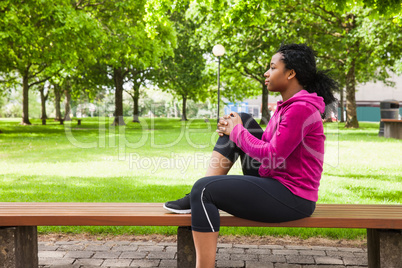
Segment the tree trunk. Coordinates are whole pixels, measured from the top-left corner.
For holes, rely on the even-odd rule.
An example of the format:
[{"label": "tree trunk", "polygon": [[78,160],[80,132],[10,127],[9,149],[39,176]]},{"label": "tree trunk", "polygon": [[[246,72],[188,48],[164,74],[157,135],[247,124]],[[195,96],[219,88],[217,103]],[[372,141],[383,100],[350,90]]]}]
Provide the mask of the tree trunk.
[{"label": "tree trunk", "polygon": [[178,112],[177,107],[175,99],[173,102],[174,112],[174,117],[177,118],[178,116]]},{"label": "tree trunk", "polygon": [[340,109],[341,113],[340,118],[340,122],[345,122],[344,111],[344,90],[342,87],[340,90],[340,107],[341,105]]},{"label": "tree trunk", "polygon": [[28,70],[23,76],[23,107],[22,120],[21,124],[24,125],[31,125],[31,123],[29,120],[29,91],[28,74]]},{"label": "tree trunk", "polygon": [[125,123],[123,117],[123,77],[124,79],[121,68],[114,68],[114,73],[115,91],[115,117],[114,121],[111,125],[125,125]]},{"label": "tree trunk", "polygon": [[347,115],[345,127],[348,128],[358,128],[359,124],[357,118],[356,106],[355,91],[356,82],[355,79],[355,61],[353,60],[351,66],[346,75],[346,107]]},{"label": "tree trunk", "polygon": [[265,84],[263,82],[262,84],[262,114],[261,118],[260,125],[267,125],[270,119],[270,113],[268,108],[268,104],[269,92]]},{"label": "tree trunk", "polygon": [[[359,49],[359,41],[356,41],[352,46],[348,47],[347,52],[352,59],[351,65],[349,69],[346,74],[346,119],[345,128],[358,128],[359,124],[357,119],[356,102],[355,94],[356,88],[355,66],[356,62],[355,61],[355,57],[357,57]],[[349,33],[356,28],[356,17],[353,13],[349,13],[346,18],[348,22],[345,29],[347,33]]]},{"label": "tree trunk", "polygon": [[141,122],[139,120],[139,104],[138,106],[139,98],[139,87],[134,86],[133,89],[134,89],[133,104],[133,122],[137,123]]},{"label": "tree trunk", "polygon": [[65,91],[64,89],[65,99],[65,112],[64,121],[71,121],[70,112],[71,112],[71,108],[70,104],[71,100],[70,88],[69,85],[67,85]]},{"label": "tree trunk", "polygon": [[183,95],[182,98],[183,96],[182,105],[182,114],[181,121],[187,121],[186,112],[186,103],[187,99],[186,96]]},{"label": "tree trunk", "polygon": [[44,94],[45,86],[45,84],[42,85],[44,86],[39,89],[40,93],[41,103],[41,119],[44,120],[48,119],[46,111],[46,102],[48,98],[49,94],[49,92],[46,93],[48,94]]},{"label": "tree trunk", "polygon": [[56,84],[53,85],[55,97],[55,113],[56,111],[55,119],[53,120],[57,121],[61,121],[62,120],[60,104],[61,97],[60,86]]}]

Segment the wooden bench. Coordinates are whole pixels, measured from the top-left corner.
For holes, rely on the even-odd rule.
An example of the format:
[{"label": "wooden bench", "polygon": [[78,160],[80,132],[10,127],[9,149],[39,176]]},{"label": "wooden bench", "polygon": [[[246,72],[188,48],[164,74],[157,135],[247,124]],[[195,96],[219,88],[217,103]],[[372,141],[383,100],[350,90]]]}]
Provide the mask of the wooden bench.
[{"label": "wooden bench", "polygon": [[[1,268],[23,268],[38,267],[37,226],[178,226],[178,253],[177,257],[178,267],[195,267],[195,252],[190,228],[191,222],[191,214],[175,214],[167,213],[160,203],[14,203],[9,202],[0,204],[0,263],[7,263]],[[354,205],[318,204],[315,212],[311,217],[295,221],[279,223],[263,223],[237,218],[221,211],[221,226],[270,227],[306,227],[329,228],[362,228],[367,229],[368,264],[370,268],[379,267],[401,267],[402,261],[402,205]]]},{"label": "wooden bench", "polygon": [[384,124],[384,137],[387,138],[391,138],[402,139],[402,120],[392,119],[381,119],[381,123],[382,121]]}]

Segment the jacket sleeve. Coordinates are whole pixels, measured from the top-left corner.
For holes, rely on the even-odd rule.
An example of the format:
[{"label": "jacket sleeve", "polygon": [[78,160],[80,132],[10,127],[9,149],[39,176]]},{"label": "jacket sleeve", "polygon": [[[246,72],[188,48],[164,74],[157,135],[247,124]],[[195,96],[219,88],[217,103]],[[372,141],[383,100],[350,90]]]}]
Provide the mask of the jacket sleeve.
[{"label": "jacket sleeve", "polygon": [[255,137],[245,128],[240,124],[236,125],[230,135],[230,139],[242,150],[251,157],[262,163],[263,166],[273,169],[281,165],[302,141],[311,129],[312,124],[311,120],[316,121],[317,116],[310,116],[315,112],[319,111],[302,103],[293,103],[283,112],[279,123],[270,141],[264,141]]}]

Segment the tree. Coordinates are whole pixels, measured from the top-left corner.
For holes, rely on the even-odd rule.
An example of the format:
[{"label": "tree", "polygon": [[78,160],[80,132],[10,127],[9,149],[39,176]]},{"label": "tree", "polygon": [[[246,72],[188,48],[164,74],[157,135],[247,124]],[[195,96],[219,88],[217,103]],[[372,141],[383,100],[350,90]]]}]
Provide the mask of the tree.
[{"label": "tree", "polygon": [[357,82],[361,83],[379,80],[386,82],[389,77],[389,71],[394,71],[395,61],[401,58],[402,50],[401,41],[402,43],[401,27],[394,23],[391,18],[383,17],[375,17],[372,15],[373,9],[361,6],[357,6],[347,12],[343,13],[335,11],[331,11],[328,7],[317,2],[310,2],[303,6],[300,1],[292,14],[298,13],[296,17],[289,19],[294,23],[298,20],[303,22],[303,26],[300,30],[304,39],[315,47],[323,62],[323,64],[334,69],[337,74],[340,84],[344,84],[346,89],[346,105],[347,115],[345,127],[358,128],[359,126],[357,118],[355,94]]},{"label": "tree", "polygon": [[55,110],[55,121],[62,121],[63,118],[62,117],[60,104],[61,100],[62,93],[62,89],[60,85],[56,83],[54,83],[53,86],[54,93],[55,99],[54,98]]},{"label": "tree", "polygon": [[[251,96],[255,96],[259,92],[262,96],[261,110],[262,114],[260,124],[266,125],[270,119],[270,114],[268,109],[269,93],[265,83],[265,79],[264,74],[267,70],[269,66],[269,59],[274,47],[275,41],[269,41],[262,35],[260,30],[250,27],[240,28],[230,29],[235,38],[219,40],[231,50],[227,57],[225,57],[224,68],[228,70],[225,74],[224,79],[232,97],[236,99],[240,99]],[[228,35],[225,32],[225,37]]]},{"label": "tree", "polygon": [[64,121],[71,121],[70,112],[71,114],[71,104],[70,106],[71,100],[71,95],[70,90],[71,92],[71,86],[69,81],[67,81],[64,91],[65,99],[65,112]]},{"label": "tree", "polygon": [[[203,20],[203,30],[214,37],[220,35],[219,40],[227,40],[228,50],[237,52],[236,47],[238,43],[244,49],[234,61],[240,63],[244,66],[251,64],[261,65],[258,61],[246,57],[256,50],[265,50],[272,53],[268,47],[263,48],[264,43],[278,48],[280,42],[288,43],[293,42],[308,42],[317,52],[319,67],[323,68],[328,67],[333,68],[335,76],[341,85],[345,85],[348,115],[346,127],[358,127],[356,113],[355,90],[356,82],[366,82],[372,80],[380,80],[385,81],[388,76],[387,69],[392,70],[396,60],[401,58],[401,28],[395,18],[389,15],[391,11],[387,8],[369,8],[363,4],[374,1],[356,1],[342,0],[335,3],[327,1],[289,1],[256,3],[252,1],[241,1],[223,2],[219,5],[212,5],[208,2],[200,1],[193,5],[193,13]],[[261,75],[248,68],[254,76]],[[255,39],[261,41],[256,43]],[[269,57],[264,60],[268,61]],[[246,67],[242,68],[246,71]]]},{"label": "tree", "polygon": [[[85,35],[96,29],[96,23],[91,19],[90,14],[80,13],[71,5],[71,1],[63,0],[52,1],[52,4],[45,4],[41,1],[35,0],[26,2],[6,0],[0,3],[0,54],[4,57],[0,63],[0,72],[7,73],[12,72],[16,72],[22,81],[23,101],[23,109],[22,124],[31,124],[29,120],[28,93],[30,88],[34,85],[42,83],[50,78],[61,69],[70,64],[77,56],[77,47],[85,48],[80,42],[71,42],[71,40],[81,41]],[[40,75],[42,79],[36,79]],[[85,38],[88,40],[94,40],[89,38]]]},{"label": "tree", "polygon": [[124,83],[129,82],[130,73],[134,70],[144,70],[159,63],[161,57],[172,53],[175,42],[175,33],[166,15],[165,1],[160,2],[154,1],[137,0],[121,1],[116,0],[112,1],[106,1],[97,6],[93,6],[89,8],[104,29],[105,37],[98,46],[100,48],[96,53],[97,62],[84,71],[87,78],[99,87],[106,86],[114,89],[115,95],[115,117],[113,125],[124,125],[123,114],[123,87]]},{"label": "tree", "polygon": [[45,94],[46,86],[46,85],[44,82],[43,84],[38,86],[38,89],[40,93],[41,103],[41,119],[44,120],[48,119],[48,117],[46,111],[46,101],[48,100],[49,94],[50,91],[48,89]]},{"label": "tree", "polygon": [[[270,118],[270,114],[268,108],[268,99],[269,93],[265,84],[265,79],[264,74],[268,68],[269,60],[279,46],[280,42],[279,36],[280,32],[272,32],[267,35],[264,28],[269,18],[261,10],[261,5],[269,5],[266,3],[251,3],[245,7],[246,2],[221,2],[219,6],[205,1],[199,1],[191,5],[187,16],[195,19],[200,26],[197,33],[201,40],[200,44],[204,47],[212,48],[215,44],[220,43],[226,48],[227,53],[223,56],[222,65],[223,72],[222,73],[223,95],[230,100],[234,101],[258,95],[260,93],[262,96],[262,116],[260,124],[267,124]],[[240,13],[241,5],[244,9]],[[273,7],[278,6],[274,2]],[[270,29],[275,27],[270,25]],[[248,11],[248,7],[253,7],[249,10]]]},{"label": "tree", "polygon": [[192,100],[196,101],[201,100],[205,100],[208,94],[207,90],[209,83],[208,76],[206,73],[206,61],[204,57],[205,50],[201,49],[194,38],[194,31],[196,27],[193,21],[185,19],[182,13],[176,12],[172,16],[177,33],[177,39],[178,46],[174,51],[174,56],[162,59],[161,67],[157,72],[157,83],[160,88],[171,93],[182,100],[182,121],[187,121],[186,108],[187,100]]},{"label": "tree", "polygon": [[145,70],[135,69],[131,70],[129,79],[132,83],[133,84],[131,90],[125,89],[126,93],[130,95],[133,101],[133,121],[131,122],[139,123],[139,106],[140,90],[141,86],[145,85],[146,81],[150,79],[152,79],[153,76],[151,67],[150,68]]}]

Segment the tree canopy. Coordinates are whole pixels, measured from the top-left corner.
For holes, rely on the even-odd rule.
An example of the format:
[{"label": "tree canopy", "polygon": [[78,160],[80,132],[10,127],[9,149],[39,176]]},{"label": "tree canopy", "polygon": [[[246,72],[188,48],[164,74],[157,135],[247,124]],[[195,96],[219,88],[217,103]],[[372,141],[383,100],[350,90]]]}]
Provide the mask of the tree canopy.
[{"label": "tree canopy", "polygon": [[108,1],[94,7],[89,7],[90,11],[99,22],[103,30],[105,36],[98,45],[100,49],[96,49],[96,61],[92,66],[84,65],[85,78],[92,82],[99,87],[107,86],[113,89],[115,93],[115,119],[114,124],[119,125],[123,125],[123,107],[122,100],[124,83],[129,81],[130,75],[140,70],[144,70],[152,66],[158,66],[161,56],[172,55],[176,40],[175,32],[166,14],[167,11],[162,4],[156,4],[151,8],[149,1],[142,0],[116,1]]},{"label": "tree canopy", "polygon": [[[203,1],[193,2],[188,15],[203,23],[198,33],[206,45],[215,42],[223,43],[227,48],[227,68],[232,70],[231,74],[237,73],[254,80],[262,85],[263,105],[264,109],[266,100],[263,83],[263,74],[267,68],[267,63],[281,43],[306,43],[313,47],[317,52],[319,67],[333,69],[333,74],[340,84],[346,86],[347,96],[347,127],[358,127],[356,112],[355,92],[356,82],[364,82],[376,80],[386,81],[389,76],[388,71],[396,70],[396,63],[401,57],[402,31],[392,11],[382,6],[368,7],[369,1],[338,1],[334,3],[327,1],[283,1],[279,2],[237,1],[219,1]],[[231,95],[237,88],[230,88]]]},{"label": "tree canopy", "polygon": [[272,56],[281,43],[301,42],[309,44],[317,51],[318,65],[321,69],[332,69],[332,74],[340,84],[346,88],[347,110],[347,127],[358,127],[355,96],[356,83],[380,80],[387,83],[390,71],[401,72],[402,38],[402,5],[400,0],[321,0],[306,1],[296,0],[271,1],[243,0],[199,0],[191,1],[165,0],[114,0],[106,1],[86,0],[82,1],[56,0],[49,5],[38,0],[22,1],[6,0],[0,2],[0,52],[3,56],[0,62],[0,88],[8,88],[14,85],[20,85],[23,95],[23,124],[29,124],[28,97],[30,88],[50,79],[55,88],[61,88],[69,96],[76,98],[83,92],[91,97],[106,89],[115,93],[115,124],[124,124],[122,99],[124,84],[130,82],[133,86],[133,101],[138,103],[138,86],[151,80],[163,90],[173,93],[178,98],[182,98],[184,107],[187,99],[202,101],[209,97],[216,100],[216,62],[211,53],[213,46],[219,43],[225,46],[226,52],[221,61],[222,94],[228,99],[233,101],[262,94],[262,123],[269,121],[268,104],[268,92],[265,86],[263,75]]},{"label": "tree canopy", "polygon": [[194,33],[197,26],[193,21],[184,18],[183,14],[179,12],[174,12],[171,18],[175,25],[178,40],[178,45],[174,52],[173,56],[162,59],[160,68],[156,71],[156,77],[157,85],[162,89],[182,99],[182,120],[187,120],[186,113],[186,104],[187,100],[204,101],[208,96],[208,86],[211,78],[208,74],[206,67],[206,60],[205,58],[207,54],[205,50],[201,48],[194,37]]},{"label": "tree canopy", "polygon": [[[79,12],[72,6],[70,1],[62,0],[53,1],[52,4],[45,4],[41,1],[28,1],[24,2],[18,1],[7,0],[0,3],[0,53],[4,57],[0,63],[0,71],[9,77],[14,74],[22,80],[23,100],[23,113],[22,124],[29,124],[28,96],[29,88],[36,84],[42,83],[63,69],[71,68],[78,57],[78,51],[85,49],[82,39],[84,35],[86,40],[92,40],[97,27],[95,21],[92,20],[89,14]],[[19,80],[13,79],[14,83]]]}]

